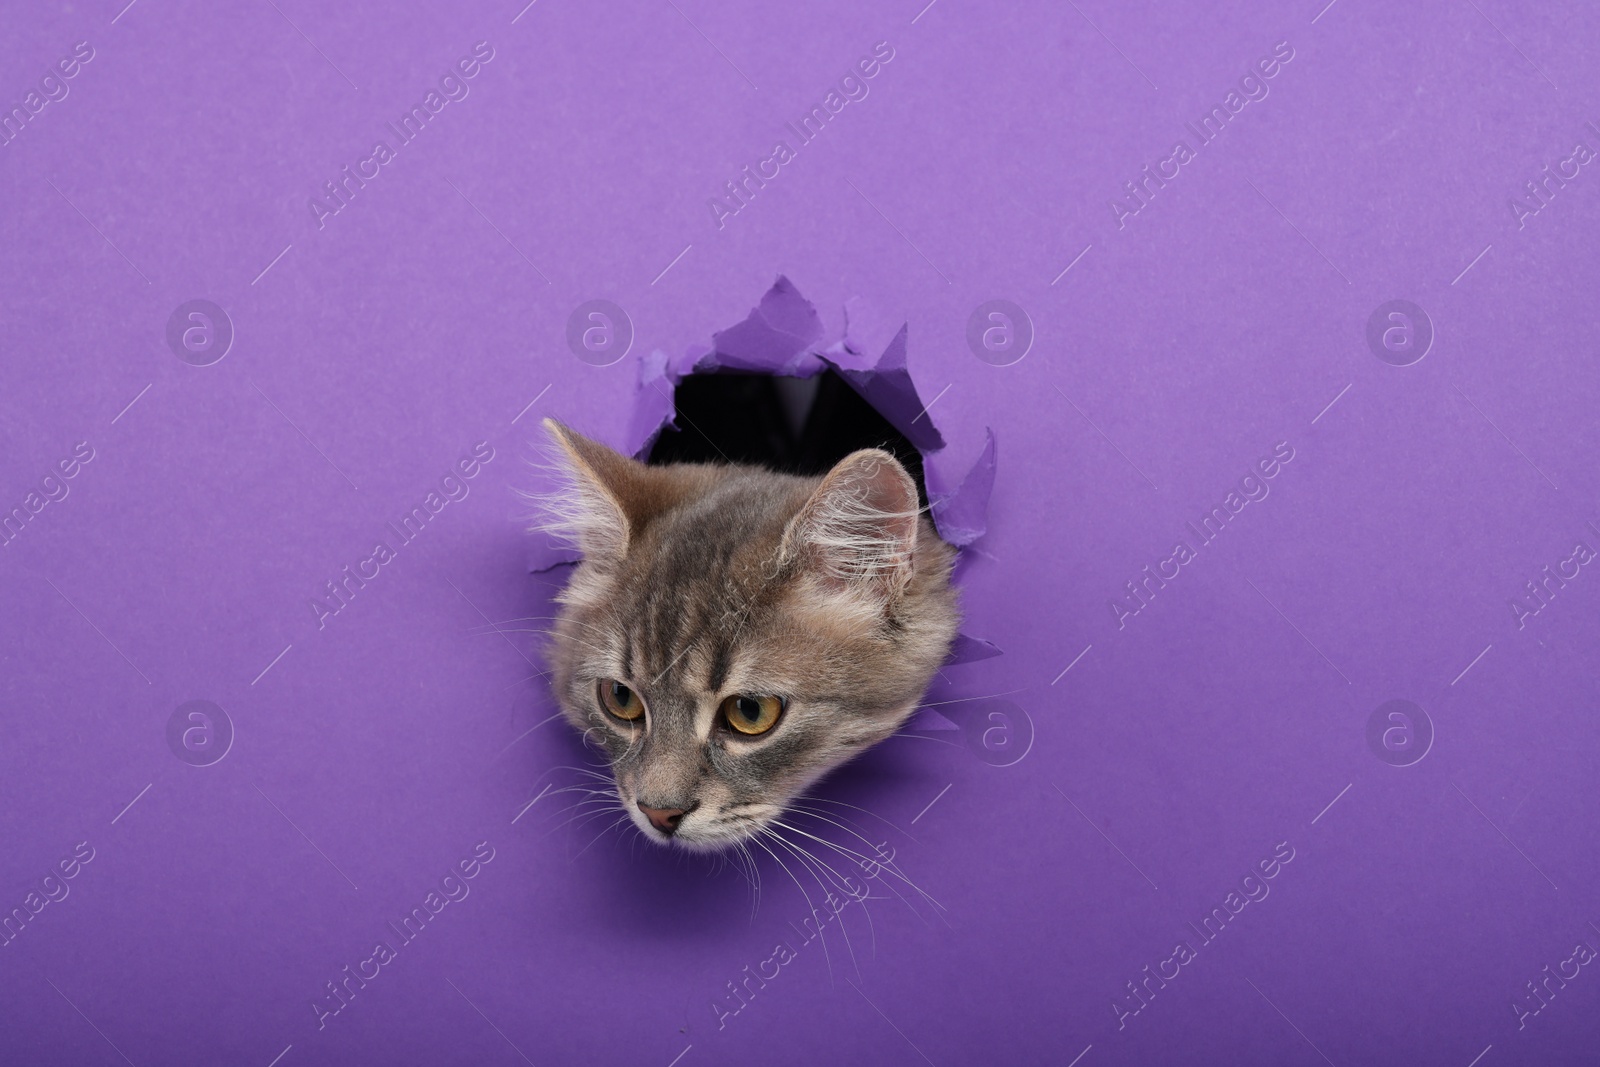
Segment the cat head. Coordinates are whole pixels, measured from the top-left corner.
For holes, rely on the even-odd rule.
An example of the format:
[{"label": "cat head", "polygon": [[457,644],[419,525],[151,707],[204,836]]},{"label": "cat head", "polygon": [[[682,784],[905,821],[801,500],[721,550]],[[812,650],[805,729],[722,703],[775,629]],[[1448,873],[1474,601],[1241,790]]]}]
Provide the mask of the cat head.
[{"label": "cat head", "polygon": [[756,836],[817,778],[897,730],[915,709],[955,634],[958,616],[950,572],[955,554],[919,512],[916,484],[890,453],[874,449],[853,452],[822,477],[799,477],[735,464],[647,466],[547,419],[567,482],[546,501],[547,527],[568,535],[583,556],[561,596],[551,651],[553,686],[566,718],[609,756],[619,802],[642,834],[659,843],[712,850]]}]

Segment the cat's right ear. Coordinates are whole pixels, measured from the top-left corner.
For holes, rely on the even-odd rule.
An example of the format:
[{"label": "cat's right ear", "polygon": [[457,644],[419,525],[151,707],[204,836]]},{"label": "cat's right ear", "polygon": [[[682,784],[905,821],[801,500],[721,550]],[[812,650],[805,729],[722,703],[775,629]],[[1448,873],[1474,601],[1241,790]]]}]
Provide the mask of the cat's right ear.
[{"label": "cat's right ear", "polygon": [[918,534],[920,509],[916,485],[904,468],[888,451],[866,448],[844,457],[822,480],[787,528],[781,550],[781,556],[800,559],[825,586],[835,591],[864,593],[877,602],[894,601],[909,583]]},{"label": "cat's right ear", "polygon": [[543,425],[561,451],[561,470],[566,476],[565,485],[544,500],[545,528],[566,536],[591,562],[618,561],[626,551],[630,537],[630,523],[626,503],[645,470],[642,464],[572,430],[553,418],[544,418]]}]

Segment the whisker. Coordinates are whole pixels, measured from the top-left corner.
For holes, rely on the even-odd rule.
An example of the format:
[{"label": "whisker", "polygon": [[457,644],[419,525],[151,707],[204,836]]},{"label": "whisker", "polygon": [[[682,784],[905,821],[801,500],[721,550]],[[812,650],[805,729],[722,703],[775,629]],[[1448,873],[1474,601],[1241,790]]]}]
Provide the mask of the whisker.
[{"label": "whisker", "polygon": [[548,787],[538,795],[541,796],[574,793],[581,793],[591,798],[596,799],[615,800],[607,791],[580,785],[571,785],[557,789]]},{"label": "whisker", "polygon": [[604,765],[596,765],[592,767],[581,767],[574,765],[559,765],[549,767],[534,780],[533,785],[537,785],[548,775],[564,770],[585,774],[609,784],[612,780],[610,776],[595,768]]},{"label": "whisker", "polygon": [[797,833],[865,864],[869,864],[889,872],[924,899],[940,910],[945,910],[942,905],[913,882],[900,871],[892,861],[886,863],[881,857],[872,859],[838,844],[808,833],[803,830],[775,819],[772,824]]},{"label": "whisker", "polygon": [[570,862],[574,863],[590,848],[609,833],[620,826],[630,821],[624,811],[615,821],[608,825],[586,845],[577,855],[573,856]]},{"label": "whisker", "polygon": [[735,848],[738,853],[743,856],[749,870],[747,878],[750,882],[752,897],[750,924],[753,927],[759,908],[761,883],[758,867],[745,842],[735,842]]},{"label": "whisker", "polygon": [[830,876],[828,880],[836,887],[844,891],[854,899],[862,887],[859,882],[853,885],[848,877],[839,874],[839,872],[802,845],[784,838],[781,834],[773,833],[774,837],[805,860],[819,868]]},{"label": "whisker", "polygon": [[[535,634],[544,634],[553,637],[563,636],[556,631],[544,629],[528,628],[494,628],[477,632],[474,636],[507,635],[520,633]],[[574,636],[568,635],[566,639],[591,650],[602,657],[609,655],[609,650],[601,646]]]},{"label": "whisker", "polygon": [[[833,875],[835,879],[840,880],[847,894],[861,906],[862,912],[866,918],[869,928],[873,958],[876,956],[876,938],[875,925],[866,902],[871,899],[871,889],[867,880],[863,879],[860,887],[864,895],[856,896],[855,891],[849,888],[848,883],[850,879],[841,875],[831,866],[802,846],[796,846],[800,851],[810,856],[813,862],[821,865]],[[840,925],[844,927],[843,911],[841,908],[840,917]]]},{"label": "whisker", "polygon": [[832,799],[814,795],[800,795],[797,800],[809,801],[849,808],[877,819],[908,838],[915,840],[914,836],[906,831],[895,823],[877,813],[863,807]]},{"label": "whisker", "polygon": [[[564,621],[562,616],[530,616],[490,622],[486,625],[495,626],[526,622],[539,622],[543,621],[558,622]],[[566,618],[565,620],[568,624],[580,626],[609,636],[613,632],[595,624],[584,622],[575,618]]]},{"label": "whisker", "polygon": [[932,741],[962,748],[960,742],[948,741],[942,738],[900,730],[890,735],[884,740],[907,739],[919,739]]},{"label": "whisker", "polygon": [[956,703],[998,698],[1017,694],[1026,691],[1022,688],[995,694],[954,698],[947,700],[918,704],[917,709],[936,707]]},{"label": "whisker", "polygon": [[[786,840],[774,832],[769,832],[771,837],[794,853],[823,890],[826,898],[834,896],[814,865],[820,864],[822,868],[838,877],[836,872],[794,843]],[[843,916],[844,908],[842,907],[835,912],[839,920],[839,928],[846,942],[846,946],[858,979],[861,977],[859,967]],[[842,886],[850,898],[859,900],[851,890]]]},{"label": "whisker", "polygon": [[531,682],[542,681],[545,677],[539,674],[535,674],[519,678],[497,690],[495,695],[498,695],[511,688]]},{"label": "whisker", "polygon": [[[750,839],[769,854],[784,872],[794,882],[806,901],[811,917],[815,918],[818,914],[803,886],[779,856],[758,837]],[[818,939],[821,944],[828,970],[831,987],[832,983],[831,955],[828,950],[823,922],[817,921]],[[774,836],[769,831],[762,829],[760,834]]]},{"label": "whisker", "polygon": [[514,739],[504,747],[491,759],[491,763],[497,760],[519,742],[543,726],[562,717],[563,713],[559,711],[541,721]]},{"label": "whisker", "polygon": [[[876,850],[878,846],[847,823],[833,819],[829,814],[809,809],[799,803],[791,802],[790,808],[797,813],[829,823],[838,827],[855,837],[867,846]],[[905,837],[913,841],[917,840],[914,835],[907,833],[888,820],[877,817]],[[875,814],[858,808],[868,814]],[[855,807],[851,805],[843,805],[847,807]]]},{"label": "whisker", "polygon": [[[846,850],[850,855],[858,857],[858,864],[864,865],[872,862],[881,868],[890,869],[898,877],[905,881],[905,877],[891,862],[885,863],[881,858],[880,846],[845,826],[820,814],[802,809],[795,809],[797,814],[805,815],[837,826],[858,839],[880,858],[870,860],[850,850]],[[884,884],[886,888],[905,904],[908,909],[921,918],[920,912],[891,884]],[[829,846],[839,850],[840,846],[828,841]],[[797,827],[792,827],[796,832],[805,833]]]},{"label": "whisker", "polygon": [[[576,824],[581,826],[591,820],[612,810],[612,806],[591,800],[579,802],[564,812],[575,812],[568,819],[559,825],[552,828],[545,836],[549,836],[569,826]],[[587,810],[580,810],[583,805],[593,804],[600,805]]]},{"label": "whisker", "polygon": [[553,770],[568,770],[609,784],[614,780],[603,763],[590,766],[567,765],[551,768]]},{"label": "whisker", "polygon": [[[880,882],[884,887],[905,905],[908,911],[915,915],[926,924],[927,920],[921,913],[892,883],[886,882]],[[862,856],[857,862],[863,865],[869,862],[875,864],[881,869],[888,869],[898,878],[910,884],[902,872],[895,868],[892,862],[886,863],[880,859],[868,861]],[[838,850],[841,848],[832,842],[823,842]],[[787,827],[799,833],[805,832],[793,827]],[[923,892],[913,884],[911,888],[916,889],[919,894]],[[936,900],[932,902],[937,907],[941,907]],[[877,846],[872,846],[870,842],[867,843],[876,850]],[[944,923],[949,926],[947,918]],[[853,855],[858,855],[853,853],[847,853]],[[938,915],[937,910],[934,914]],[[938,916],[943,919],[942,915]]]}]

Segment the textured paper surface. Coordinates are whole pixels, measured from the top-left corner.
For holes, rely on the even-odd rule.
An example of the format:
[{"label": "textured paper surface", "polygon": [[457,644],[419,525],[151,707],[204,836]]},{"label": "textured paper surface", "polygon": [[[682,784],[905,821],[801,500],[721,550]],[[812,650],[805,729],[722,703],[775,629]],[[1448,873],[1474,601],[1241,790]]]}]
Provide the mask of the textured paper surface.
[{"label": "textured paper surface", "polygon": [[[1600,234],[1600,14],[1581,4],[1473,3],[823,5],[475,3],[433,10],[284,0],[243,6],[117,0],[10,13],[0,52],[0,832],[0,1062],[26,1064],[1129,1064],[1575,1064],[1592,1062],[1600,1021],[1596,645],[1600,638],[1596,241]],[[915,722],[822,788],[840,821],[819,851],[865,902],[762,858],[759,906],[739,872],[659,851],[572,806],[586,750],[553,713],[539,648],[564,570],[531,571],[526,509],[546,415],[637,449],[672,410],[653,390],[708,360],[800,374],[834,362],[924,448],[942,529],[961,542],[966,634]]]}]

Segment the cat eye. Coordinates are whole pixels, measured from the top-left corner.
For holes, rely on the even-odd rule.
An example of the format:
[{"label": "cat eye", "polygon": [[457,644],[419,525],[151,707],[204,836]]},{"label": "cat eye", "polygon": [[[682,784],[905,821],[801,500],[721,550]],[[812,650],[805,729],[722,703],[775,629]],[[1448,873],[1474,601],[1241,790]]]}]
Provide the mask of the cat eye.
[{"label": "cat eye", "polygon": [[645,710],[645,706],[641,697],[628,686],[613,679],[600,679],[597,684],[599,700],[604,709],[616,718],[631,722],[641,718]]},{"label": "cat eye", "polygon": [[723,718],[732,729],[744,735],[760,735],[772,729],[776,724],[784,708],[782,697],[740,694],[728,698],[721,703],[720,712]]}]

